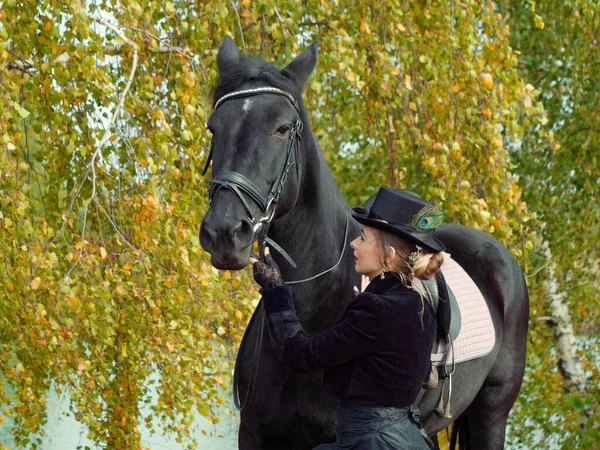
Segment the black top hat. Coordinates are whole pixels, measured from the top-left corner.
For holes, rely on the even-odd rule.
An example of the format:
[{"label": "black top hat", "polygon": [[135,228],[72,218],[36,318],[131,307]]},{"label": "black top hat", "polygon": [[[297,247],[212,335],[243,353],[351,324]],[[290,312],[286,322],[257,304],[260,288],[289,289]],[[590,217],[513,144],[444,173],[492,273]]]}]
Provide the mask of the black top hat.
[{"label": "black top hat", "polygon": [[435,228],[443,219],[443,212],[440,207],[424,200],[416,194],[405,190],[381,187],[378,193],[370,198],[362,207],[355,207],[353,217],[359,222],[365,225],[384,230],[408,239],[423,248],[435,251],[443,251],[447,248],[443,243],[434,237]]}]

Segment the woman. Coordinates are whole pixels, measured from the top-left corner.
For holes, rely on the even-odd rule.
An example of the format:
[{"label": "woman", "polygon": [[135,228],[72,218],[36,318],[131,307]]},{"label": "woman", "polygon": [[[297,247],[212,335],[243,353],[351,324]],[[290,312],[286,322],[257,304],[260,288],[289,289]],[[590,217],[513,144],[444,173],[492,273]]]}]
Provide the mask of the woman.
[{"label": "woman", "polygon": [[443,216],[440,208],[407,191],[382,187],[376,196],[362,208],[355,208],[354,218],[363,225],[360,236],[350,243],[355,255],[356,271],[372,279],[366,288],[352,300],[335,326],[315,336],[306,337],[294,309],[291,292],[282,279],[278,267],[266,249],[264,261],[251,257],[255,279],[261,286],[271,342],[282,363],[290,370],[313,371],[324,369],[324,380],[327,391],[338,400],[335,443],[319,445],[315,450],[339,449],[426,449],[433,446],[423,430],[418,418],[418,410],[412,405],[430,371],[430,356],[436,324],[435,313],[418,279],[430,279],[442,264],[444,245],[434,237],[435,228]]}]

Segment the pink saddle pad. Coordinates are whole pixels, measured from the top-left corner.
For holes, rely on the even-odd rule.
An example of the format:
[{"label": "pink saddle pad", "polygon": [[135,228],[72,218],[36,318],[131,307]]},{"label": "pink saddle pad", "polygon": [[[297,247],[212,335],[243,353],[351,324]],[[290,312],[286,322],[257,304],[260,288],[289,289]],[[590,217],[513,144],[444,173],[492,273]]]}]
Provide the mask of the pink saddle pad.
[{"label": "pink saddle pad", "polygon": [[[463,362],[489,354],[494,347],[496,338],[493,322],[486,302],[478,287],[463,268],[446,253],[441,269],[448,285],[456,297],[461,314],[461,326],[459,334],[453,344],[454,359],[456,363]],[[432,362],[436,365],[442,365],[448,349],[446,344],[443,340],[437,348],[437,353],[431,355]],[[451,363],[453,354],[448,354],[447,363]]]}]

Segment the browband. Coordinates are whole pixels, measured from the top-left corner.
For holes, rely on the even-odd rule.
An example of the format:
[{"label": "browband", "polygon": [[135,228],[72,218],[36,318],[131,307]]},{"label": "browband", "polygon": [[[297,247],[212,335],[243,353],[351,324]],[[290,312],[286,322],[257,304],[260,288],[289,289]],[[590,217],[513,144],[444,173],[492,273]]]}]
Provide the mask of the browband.
[{"label": "browband", "polygon": [[280,95],[285,97],[291,102],[295,109],[299,112],[299,109],[296,101],[292,95],[287,92],[277,88],[273,87],[262,87],[258,88],[236,91],[231,92],[222,96],[215,102],[214,109],[216,110],[221,104],[230,99],[235,98],[240,98],[262,94],[273,94]]}]

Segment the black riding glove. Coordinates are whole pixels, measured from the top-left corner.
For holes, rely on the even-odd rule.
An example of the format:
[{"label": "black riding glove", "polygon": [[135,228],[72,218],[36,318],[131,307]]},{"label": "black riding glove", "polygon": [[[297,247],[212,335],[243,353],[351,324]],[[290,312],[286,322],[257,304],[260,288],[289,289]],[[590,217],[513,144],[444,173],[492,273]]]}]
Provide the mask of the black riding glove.
[{"label": "black riding glove", "polygon": [[253,275],[255,280],[261,287],[260,291],[262,294],[264,290],[272,289],[278,286],[283,286],[284,284],[279,267],[267,250],[263,259],[258,259],[257,254],[252,256],[259,260],[253,263]]}]

